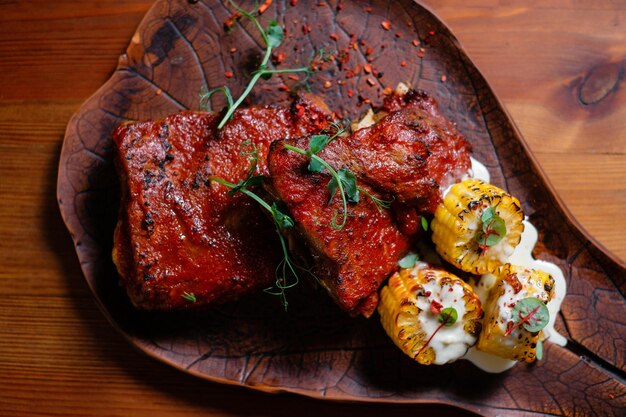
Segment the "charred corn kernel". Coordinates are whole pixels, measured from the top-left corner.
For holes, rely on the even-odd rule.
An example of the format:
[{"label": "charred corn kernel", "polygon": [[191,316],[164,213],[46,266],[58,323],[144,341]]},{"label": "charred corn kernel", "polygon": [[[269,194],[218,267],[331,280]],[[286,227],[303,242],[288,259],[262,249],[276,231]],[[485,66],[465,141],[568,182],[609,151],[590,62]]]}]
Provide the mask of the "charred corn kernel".
[{"label": "charred corn kernel", "polygon": [[479,338],[477,349],[513,360],[531,362],[535,361],[537,341],[543,338],[542,331],[530,332],[522,326],[513,327],[521,319],[514,316],[514,307],[519,301],[529,297],[534,297],[540,300],[545,304],[552,298],[554,283],[552,276],[547,273],[516,265],[506,264],[498,269],[496,282],[490,291],[489,296],[485,303],[485,316],[483,322],[483,330]]},{"label": "charred corn kernel", "polygon": [[[455,184],[445,196],[443,202],[439,204],[432,222],[432,239],[439,254],[446,260],[464,271],[476,274],[493,272],[506,261],[520,241],[523,230],[523,214],[519,201],[501,189],[477,179],[467,179],[459,183]],[[489,213],[497,214],[484,225],[483,216]],[[494,243],[487,239],[490,234],[498,240]],[[504,228],[498,228],[498,221]]]},{"label": "charred corn kernel", "polygon": [[[470,286],[454,275],[443,270],[434,268],[424,263],[418,263],[414,268],[401,270],[391,277],[387,285],[382,288],[378,309],[383,327],[388,335],[401,350],[421,364],[443,364],[454,361],[464,355],[469,347],[475,344],[481,326],[482,310],[480,302]],[[447,327],[440,319],[441,311],[447,308],[454,308],[457,314],[457,320]]]}]

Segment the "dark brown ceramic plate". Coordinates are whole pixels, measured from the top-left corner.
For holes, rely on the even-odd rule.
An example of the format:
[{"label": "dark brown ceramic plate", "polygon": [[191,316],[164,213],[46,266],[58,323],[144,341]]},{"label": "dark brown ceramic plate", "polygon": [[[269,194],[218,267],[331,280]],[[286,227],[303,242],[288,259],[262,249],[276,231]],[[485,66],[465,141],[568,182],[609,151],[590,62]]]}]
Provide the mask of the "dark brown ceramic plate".
[{"label": "dark brown ceramic plate", "polygon": [[[494,184],[506,187],[523,202],[523,209],[541,233],[534,256],[556,263],[564,270],[569,290],[556,326],[570,340],[566,348],[547,345],[544,360],[532,366],[519,365],[504,374],[488,375],[464,361],[441,367],[422,367],[401,354],[384,335],[376,316],[369,320],[348,318],[324,296],[304,284],[291,293],[290,313],[284,314],[276,298],[262,294],[207,311],[193,313],[150,314],[133,310],[120,287],[111,259],[111,244],[118,203],[118,185],[112,163],[111,131],[122,121],[157,118],[188,108],[198,108],[199,88],[229,85],[238,96],[260,56],[262,42],[251,23],[241,21],[227,34],[222,26],[232,12],[220,1],[158,0],[142,22],[109,81],[81,107],[68,126],[60,162],[58,186],[59,207],[74,241],[86,279],[106,317],[140,350],[181,370],[214,381],[251,387],[268,392],[291,392],[318,398],[361,401],[450,404],[486,415],[547,413],[557,415],[618,414],[626,408],[626,340],[626,270],[582,234],[554,196],[519,133],[490,88],[447,27],[425,8],[411,1],[325,2],[277,0],[263,16],[263,22],[276,18],[286,29],[287,37],[279,50],[286,54],[282,68],[305,64],[319,51],[347,53],[345,62],[331,61],[311,79],[311,88],[336,109],[355,119],[365,108],[362,101],[380,102],[384,87],[394,87],[400,80],[435,95],[444,114],[454,121],[472,144],[475,157],[487,165]],[[278,88],[284,83],[292,88],[296,81],[277,77],[257,87],[249,101],[256,103],[284,102],[288,96]],[[350,74],[370,61],[373,71]],[[218,97],[213,104],[219,109],[223,104]],[[392,22],[388,31],[382,21]]]}]

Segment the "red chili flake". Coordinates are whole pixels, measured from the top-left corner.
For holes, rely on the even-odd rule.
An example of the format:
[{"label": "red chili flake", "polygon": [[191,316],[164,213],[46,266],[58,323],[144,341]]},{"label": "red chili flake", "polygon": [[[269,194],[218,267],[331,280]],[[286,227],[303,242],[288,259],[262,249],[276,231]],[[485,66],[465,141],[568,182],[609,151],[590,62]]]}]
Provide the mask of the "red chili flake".
[{"label": "red chili flake", "polygon": [[440,314],[443,308],[443,305],[435,300],[432,300],[430,304],[430,310],[435,314]]},{"label": "red chili flake", "polygon": [[401,38],[402,36],[403,35],[399,32],[396,32],[395,37],[397,38]]},{"label": "red chili flake", "polygon": [[231,47],[233,48],[230,48],[229,52],[232,54],[235,54],[233,53],[237,52],[237,48],[235,47]]},{"label": "red chili flake", "polygon": [[285,54],[282,52],[277,52],[273,54],[272,58],[272,62],[276,65],[277,65],[283,62],[285,58]]},{"label": "red chili flake", "polygon": [[357,65],[357,67],[353,70],[348,70],[346,73],[345,79],[346,78],[352,78],[356,76],[361,70],[361,65]]},{"label": "red chili flake", "polygon": [[391,87],[386,87],[383,91],[384,94],[387,95],[391,95],[393,91]]},{"label": "red chili flake", "polygon": [[361,46],[365,46],[366,44],[365,40],[361,39],[359,42]]},{"label": "red chili flake", "polygon": [[435,35],[435,31],[430,31],[427,33],[431,36],[434,36]]},{"label": "red chili flake", "polygon": [[441,79],[441,82],[446,82],[447,78],[446,75],[442,75],[440,79]]},{"label": "red chili flake", "polygon": [[352,89],[348,89],[347,92],[348,97],[352,98],[354,94],[354,91]]},{"label": "red chili flake", "polygon": [[350,47],[354,50],[358,50],[358,46],[356,42],[351,42]]},{"label": "red chili flake", "polygon": [[294,74],[291,74],[286,77],[289,79],[295,81],[300,81],[299,77],[298,76]]},{"label": "red chili flake", "polygon": [[162,93],[162,89],[157,89],[156,91],[156,95],[160,95]]},{"label": "red chili flake", "polygon": [[365,55],[371,55],[373,52],[373,48],[369,47],[367,47],[365,53]]},{"label": "red chili flake", "polygon": [[336,8],[339,12],[340,11],[343,9],[343,4],[341,3],[339,3]]},{"label": "red chili flake", "polygon": [[285,84],[280,84],[282,85],[279,85],[278,89],[281,91],[289,91],[289,87]]},{"label": "red chili flake", "polygon": [[424,57],[424,53],[420,51],[417,55],[419,58],[423,58]]},{"label": "red chili flake", "polygon": [[371,64],[367,63],[363,65],[364,72],[368,74],[372,72],[372,69]]},{"label": "red chili flake", "polygon": [[374,86],[376,84],[374,80],[370,78],[367,78],[367,84],[371,86]]},{"label": "red chili flake", "polygon": [[420,45],[420,41],[418,39],[414,39],[413,38],[412,43],[415,47],[418,47]]},{"label": "red chili flake", "polygon": [[391,26],[391,22],[387,20],[381,22],[381,26],[386,30],[390,30]]},{"label": "red chili flake", "polygon": [[331,33],[329,36],[331,40],[337,41],[339,38],[337,34],[335,33]]},{"label": "red chili flake", "polygon": [[305,110],[304,106],[300,104],[296,104],[295,106],[297,110],[297,115],[299,118],[303,116],[305,112]]},{"label": "red chili flake", "polygon": [[365,10],[367,13],[371,13],[373,9],[371,8],[373,7],[366,7]]},{"label": "red chili flake", "polygon": [[322,2],[318,2],[317,5],[318,7],[322,7],[326,6],[326,3]]},{"label": "red chili flake", "polygon": [[400,63],[401,67],[406,67],[407,64],[405,60],[402,60]]},{"label": "red chili flake", "polygon": [[323,85],[325,89],[326,88],[330,88],[332,85],[331,81],[327,80],[328,81],[325,81]]},{"label": "red chili flake", "polygon": [[290,0],[290,5],[295,7],[297,4],[297,0]]},{"label": "red chili flake", "polygon": [[272,4],[273,0],[266,0],[259,6],[258,11],[259,14],[263,14],[270,6]]},{"label": "red chili flake", "polygon": [[609,393],[608,396],[610,399],[615,399],[615,394],[611,393]]},{"label": "red chili flake", "polygon": [[224,72],[224,76],[227,78],[232,78],[234,76],[233,72],[229,71],[225,71],[227,72]]},{"label": "red chili flake", "polygon": [[311,26],[309,25],[303,25],[302,28],[303,35],[304,34],[306,35],[311,32]]},{"label": "red chili flake", "polygon": [[224,29],[227,30],[231,29],[233,26],[236,20],[238,20],[241,16],[242,15],[238,12],[236,12],[228,18],[224,23]]}]

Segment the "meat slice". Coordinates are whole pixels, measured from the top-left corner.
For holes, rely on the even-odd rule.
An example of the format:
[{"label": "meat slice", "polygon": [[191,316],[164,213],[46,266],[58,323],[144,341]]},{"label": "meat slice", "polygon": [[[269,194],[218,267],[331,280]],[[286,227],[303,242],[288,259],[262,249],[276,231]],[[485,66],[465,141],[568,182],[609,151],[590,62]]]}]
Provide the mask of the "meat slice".
[{"label": "meat slice", "polygon": [[368,193],[386,200],[394,200],[394,210],[379,210],[363,191],[358,204],[349,204],[347,222],[341,230],[332,226],[333,219],[342,214],[342,204],[336,196],[329,205],[330,196],[327,185],[331,177],[327,172],[313,174],[307,170],[309,159],[283,147],[286,143],[306,150],[309,146],[308,139],[301,138],[273,143],[269,157],[270,185],[271,193],[284,203],[294,218],[301,238],[306,242],[312,254],[317,278],[341,307],[350,313],[369,316],[377,305],[379,285],[397,268],[397,262],[408,250],[412,234],[417,234],[420,214],[433,213],[441,198],[441,188],[458,180],[470,169],[469,145],[450,122],[439,113],[435,101],[424,93],[410,91],[404,95],[394,95],[387,99],[375,124],[334,140],[318,154],[335,169],[345,168],[356,174],[359,186]]},{"label": "meat slice", "polygon": [[214,176],[236,183],[246,178],[252,164],[252,155],[259,154],[255,175],[267,174],[266,156],[273,140],[311,134],[327,126],[331,117],[325,106],[316,100],[300,98],[290,109],[274,107],[252,107],[236,111],[231,121],[219,132],[216,128],[220,118],[213,113],[185,112],[156,121],[127,124],[119,127],[113,137],[117,150],[116,166],[119,174],[122,193],[119,221],[115,231],[113,258],[132,303],[140,308],[152,310],[182,309],[235,299],[244,294],[266,287],[274,280],[275,270],[282,256],[273,224],[252,200],[240,194],[229,196],[227,188],[209,180]]},{"label": "meat slice", "polygon": [[396,200],[415,208],[422,212],[433,213],[442,198],[441,191],[449,185],[460,180],[463,175],[471,168],[469,144],[457,130],[452,122],[440,114],[436,101],[423,92],[410,90],[404,95],[393,94],[386,99],[381,112],[377,114],[378,122],[369,127],[358,130],[341,142],[343,148],[337,151],[343,164],[377,190],[394,196]]},{"label": "meat slice", "polygon": [[[330,196],[327,185],[331,177],[327,172],[314,174],[308,172],[309,159],[284,148],[285,143],[308,150],[308,137],[291,140],[274,142],[269,156],[270,186],[272,194],[284,203],[294,218],[299,236],[310,253],[314,266],[313,273],[342,309],[353,315],[370,316],[378,304],[378,288],[391,272],[397,268],[396,263],[409,249],[410,239],[399,231],[389,210],[379,210],[371,200],[362,195],[359,202],[349,204],[347,220],[341,230],[332,224],[341,223],[343,211],[341,200],[337,195],[329,205]],[[319,156],[334,166],[340,165],[332,146],[337,140],[320,152]],[[365,191],[376,194],[369,186],[363,185]]]}]

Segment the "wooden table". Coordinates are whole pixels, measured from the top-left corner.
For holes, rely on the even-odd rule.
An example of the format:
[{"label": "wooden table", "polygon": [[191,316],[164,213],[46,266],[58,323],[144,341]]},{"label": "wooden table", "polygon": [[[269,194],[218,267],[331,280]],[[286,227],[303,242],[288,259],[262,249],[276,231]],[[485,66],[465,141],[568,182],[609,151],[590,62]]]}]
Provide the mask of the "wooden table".
[{"label": "wooden table", "polygon": [[[109,76],[151,1],[104,0],[87,2],[59,1],[0,1],[0,229],[0,415],[151,415],[257,416],[332,415],[352,416],[401,414],[450,415],[457,413],[451,408],[344,404],[321,402],[293,396],[275,396],[205,382],[179,372],[138,354],[103,318],[85,284],[71,242],[58,213],[55,195],[57,163],[66,123],[72,114]],[[626,75],[626,4],[608,0],[499,1],[495,0],[427,0],[427,4],[451,27],[512,115],[561,199],[588,233],[624,262],[626,255],[626,142],[626,93],[623,80]]]}]

